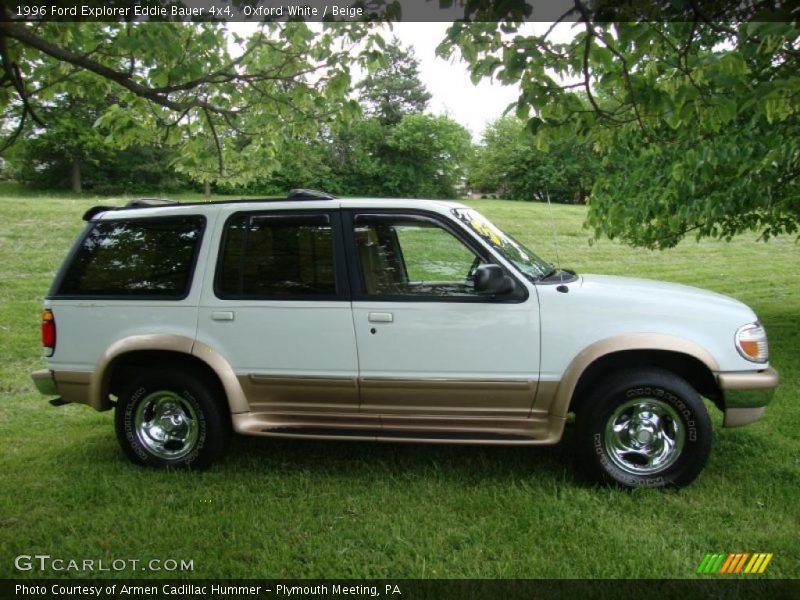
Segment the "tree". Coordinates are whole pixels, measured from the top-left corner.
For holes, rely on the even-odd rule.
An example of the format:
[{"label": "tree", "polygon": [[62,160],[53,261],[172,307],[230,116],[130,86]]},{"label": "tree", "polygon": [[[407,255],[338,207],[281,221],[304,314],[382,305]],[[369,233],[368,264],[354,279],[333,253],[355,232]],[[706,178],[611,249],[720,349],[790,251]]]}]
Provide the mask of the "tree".
[{"label": "tree", "polygon": [[393,126],[385,125],[376,118],[366,118],[338,132],[330,145],[329,163],[331,167],[332,191],[346,195],[365,195],[381,197],[416,197],[443,198],[454,197],[457,185],[465,175],[465,168],[472,150],[470,133],[462,126],[448,117],[418,114],[405,115],[400,122]]},{"label": "tree", "polygon": [[464,167],[470,157],[472,149],[471,135],[463,126],[448,117],[417,114],[412,114],[404,117],[390,132],[386,142],[386,150],[384,154],[383,187],[385,195],[394,196],[445,198],[455,196],[457,184],[466,173]]},{"label": "tree", "polygon": [[498,119],[489,125],[484,132],[470,169],[469,180],[472,187],[485,192],[498,192],[501,196],[516,199],[545,201],[549,198],[552,202],[569,203],[584,202],[599,170],[599,159],[586,145],[578,142],[573,135],[554,142],[548,152],[537,148],[536,141],[523,120],[509,116]]},{"label": "tree", "polygon": [[100,162],[111,154],[112,148],[103,135],[92,125],[99,115],[96,109],[64,95],[53,100],[51,104],[42,114],[49,124],[47,128],[32,128],[24,135],[26,143],[10,161],[21,171],[22,179],[37,180],[59,188],[65,182],[69,182],[72,192],[79,193],[83,190],[83,170],[87,164]]},{"label": "tree", "polygon": [[71,188],[75,194],[87,189],[97,193],[115,193],[150,190],[161,192],[188,187],[189,181],[175,174],[172,167],[175,157],[163,146],[136,144],[121,149],[107,138],[107,131],[94,125],[106,106],[114,100],[92,104],[85,98],[73,98],[62,94],[53,99],[42,115],[48,127],[32,127],[22,133],[18,143],[7,152],[8,167],[16,179],[34,187],[49,189]]},{"label": "tree", "polygon": [[225,27],[215,23],[162,23],[12,22],[8,8],[0,1],[4,19],[0,23],[0,99],[2,147],[9,147],[33,124],[46,129],[46,117],[62,95],[102,104],[111,95],[118,101],[106,104],[96,124],[109,132],[109,139],[120,147],[142,144],[167,144],[176,150],[176,169],[202,182],[244,183],[276,167],[276,140],[316,133],[321,123],[332,122],[358,113],[357,103],[348,98],[351,65],[375,63],[380,55],[368,25],[360,23],[326,24],[322,32],[314,34],[305,23],[265,23],[248,39],[232,34],[236,49],[232,50]]},{"label": "tree", "polygon": [[[688,233],[726,238],[747,230],[759,231],[763,239],[785,232],[795,233],[800,225],[800,59],[798,23],[789,16],[790,2],[729,3],[720,7],[708,2],[670,3],[674,14],[635,14],[635,5],[597,2],[592,12],[582,0],[576,0],[560,20],[577,19],[574,38],[564,43],[553,38],[554,26],[537,35],[519,35],[517,27],[526,3],[511,3],[522,10],[496,22],[454,23],[439,51],[446,56],[457,50],[470,65],[474,80],[492,76],[505,83],[520,82],[521,90],[516,113],[526,119],[541,148],[566,136],[575,136],[592,144],[603,156],[604,168],[593,187],[588,222],[598,234],[654,249],[673,246]],[[496,17],[503,7],[496,1],[469,14],[476,22],[494,9]]]},{"label": "tree", "polygon": [[413,48],[403,49],[396,37],[386,47],[380,66],[366,76],[357,86],[360,91],[360,99],[367,114],[377,117],[383,124],[392,125],[399,123],[404,115],[424,113],[431,96],[419,78],[419,63],[414,55]]}]

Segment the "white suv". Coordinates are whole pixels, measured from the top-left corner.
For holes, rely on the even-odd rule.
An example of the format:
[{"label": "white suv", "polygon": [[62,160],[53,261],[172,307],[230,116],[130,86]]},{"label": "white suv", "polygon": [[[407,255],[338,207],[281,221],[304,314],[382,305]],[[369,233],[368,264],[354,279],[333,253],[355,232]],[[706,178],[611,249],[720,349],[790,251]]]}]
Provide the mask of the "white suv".
[{"label": "white suv", "polygon": [[116,409],[116,430],[121,445],[135,463],[163,467],[205,467],[222,454],[230,433],[299,438],[522,445],[554,444],[561,439],[569,413],[575,413],[579,461],[602,479],[625,486],[679,486],[692,482],[707,461],[712,429],[702,395],[723,411],[725,426],[745,425],[761,417],[777,383],[777,373],[769,367],[766,334],[752,310],[734,299],[687,286],[626,278],[577,274],[553,268],[474,210],[458,203],[414,200],[340,199],[300,190],[282,200],[171,204],[136,201],[121,209],[95,207],[83,217],[89,222],[64,262],[45,301],[41,331],[49,369],[32,374],[41,393],[61,396],[52,403],[83,402],[98,410]]}]

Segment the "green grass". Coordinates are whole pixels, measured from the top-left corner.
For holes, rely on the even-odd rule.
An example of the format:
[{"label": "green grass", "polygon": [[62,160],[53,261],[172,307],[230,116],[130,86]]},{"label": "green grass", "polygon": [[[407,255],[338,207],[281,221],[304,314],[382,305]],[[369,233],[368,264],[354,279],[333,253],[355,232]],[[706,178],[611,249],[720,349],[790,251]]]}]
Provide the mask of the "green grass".
[{"label": "green grass", "polygon": [[[658,278],[701,286],[734,296],[753,306],[769,330],[773,361],[783,381],[763,420],[743,429],[721,429],[719,412],[712,412],[715,428],[711,459],[696,483],[679,492],[625,491],[588,486],[575,473],[570,447],[570,430],[563,445],[538,449],[283,441],[236,437],[224,462],[205,473],[156,472],[135,467],[124,458],[113,435],[113,416],[81,406],[50,407],[31,385],[28,372],[41,367],[38,325],[41,300],[70,243],[83,225],[79,216],[98,199],[4,195],[0,189],[0,391],[0,577],[14,577],[13,556],[38,553],[67,558],[194,559],[193,577],[390,577],[394,578],[689,577],[707,552],[750,551],[776,554],[764,576],[800,578],[800,503],[797,498],[800,475],[800,371],[800,248],[793,238],[778,238],[764,245],[745,235],[729,243],[687,241],[663,254],[633,249],[605,241],[588,246],[583,207],[553,207],[562,265],[579,270]],[[482,200],[472,204],[546,259],[555,259],[547,206]]]}]

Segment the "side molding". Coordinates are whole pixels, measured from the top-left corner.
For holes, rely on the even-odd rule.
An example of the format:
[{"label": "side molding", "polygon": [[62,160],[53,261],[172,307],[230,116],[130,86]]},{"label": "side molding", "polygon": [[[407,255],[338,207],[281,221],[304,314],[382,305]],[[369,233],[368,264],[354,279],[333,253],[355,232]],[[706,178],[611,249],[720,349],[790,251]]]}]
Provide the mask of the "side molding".
[{"label": "side molding", "polygon": [[640,350],[645,351],[651,350],[673,352],[690,356],[705,364],[712,373],[717,373],[719,369],[717,362],[709,352],[695,342],[665,334],[653,333],[639,333],[616,336],[600,340],[590,345],[576,355],[565,371],[553,397],[549,410],[551,415],[565,418],[576,387],[581,376],[592,363],[604,356],[622,351]]}]

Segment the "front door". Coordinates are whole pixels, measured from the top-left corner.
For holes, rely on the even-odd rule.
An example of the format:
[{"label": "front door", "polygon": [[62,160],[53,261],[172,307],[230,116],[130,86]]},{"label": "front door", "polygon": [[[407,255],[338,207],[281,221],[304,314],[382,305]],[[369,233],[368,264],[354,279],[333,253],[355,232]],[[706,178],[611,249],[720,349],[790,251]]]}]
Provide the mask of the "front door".
[{"label": "front door", "polygon": [[496,416],[526,417],[531,409],[539,373],[539,321],[536,295],[516,277],[517,291],[506,298],[490,298],[475,291],[471,275],[479,265],[496,261],[490,253],[453,223],[432,213],[413,212],[403,213],[366,209],[345,212],[344,230],[354,288],[353,315],[358,350],[361,412],[403,415]]}]

